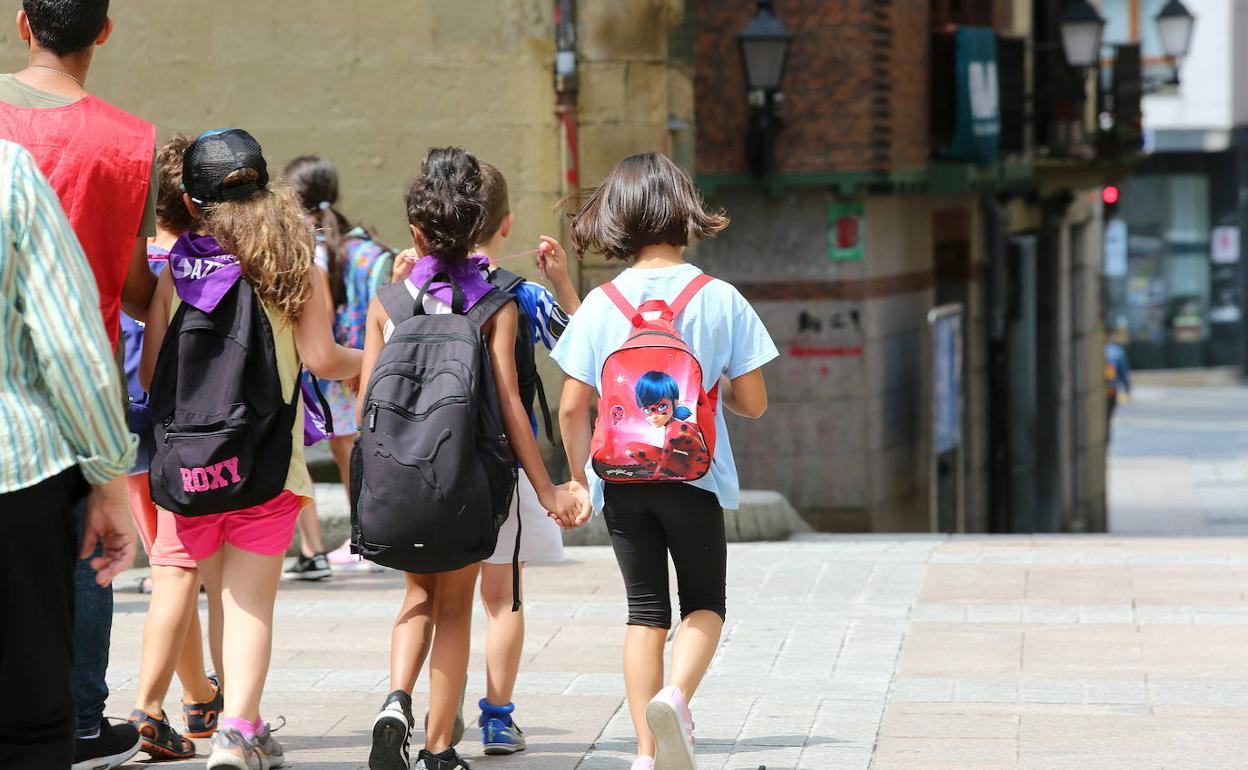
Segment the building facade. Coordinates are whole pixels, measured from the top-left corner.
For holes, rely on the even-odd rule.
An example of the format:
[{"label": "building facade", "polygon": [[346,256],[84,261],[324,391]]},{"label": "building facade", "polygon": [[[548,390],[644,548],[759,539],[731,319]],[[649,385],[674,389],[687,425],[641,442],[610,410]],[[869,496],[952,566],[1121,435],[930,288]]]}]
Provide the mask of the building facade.
[{"label": "building facade", "polygon": [[[1104,403],[1101,324],[1102,183],[1121,167],[1098,158],[1091,132],[1092,102],[1051,59],[1059,0],[775,1],[775,12],[793,35],[772,169],[757,177],[749,164],[750,110],[735,39],[757,8],[754,0],[473,0],[411,2],[308,0],[298,7],[227,0],[202,5],[130,0],[114,8],[117,32],[97,57],[90,86],[102,96],[159,124],[161,135],[240,124],[258,136],[275,168],[308,151],[330,156],[343,172],[343,211],[401,245],[406,239],[402,194],[429,145],[462,144],[504,170],[518,217],[516,252],[567,227],[554,204],[599,180],[621,156],[661,150],[695,173],[711,202],[726,208],[734,223],[718,238],[694,248],[691,257],[750,297],[784,354],[768,371],[772,408],[763,421],[731,421],[744,484],[779,490],[820,530],[1096,531],[1104,528]],[[960,305],[963,319],[952,348],[935,346],[929,313]],[[590,254],[576,269],[585,291],[613,276],[622,267]],[[14,30],[0,26],[0,70],[13,71],[25,62]],[[559,374],[546,364],[547,390],[558,393]]]},{"label": "building facade", "polygon": [[1163,56],[1152,20],[1163,4],[1150,0],[1104,0],[1107,37],[1140,41],[1148,92],[1143,101],[1144,155],[1132,173],[1118,184],[1120,195],[1111,217],[1106,248],[1107,327],[1127,349],[1132,368],[1243,367],[1245,360],[1243,247],[1240,235],[1248,218],[1248,59],[1243,41],[1248,35],[1248,5],[1232,0],[1190,0],[1186,2],[1196,21],[1188,55],[1177,71],[1178,83],[1170,83],[1175,72]]}]

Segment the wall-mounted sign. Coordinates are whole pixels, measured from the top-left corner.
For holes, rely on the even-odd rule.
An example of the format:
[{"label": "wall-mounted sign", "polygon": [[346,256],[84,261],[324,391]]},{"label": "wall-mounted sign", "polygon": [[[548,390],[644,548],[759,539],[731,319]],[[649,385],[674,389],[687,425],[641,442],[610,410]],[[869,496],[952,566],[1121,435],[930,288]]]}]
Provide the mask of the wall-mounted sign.
[{"label": "wall-mounted sign", "polygon": [[1215,264],[1234,264],[1240,262],[1240,229],[1236,226],[1221,226],[1213,228],[1211,235],[1211,261]]},{"label": "wall-mounted sign", "polygon": [[837,202],[829,204],[827,211],[828,230],[827,235],[827,251],[829,259],[838,261],[861,260],[865,253],[865,218],[864,205],[860,200],[850,202]]},{"label": "wall-mounted sign", "polygon": [[1107,277],[1119,277],[1126,276],[1128,272],[1128,229],[1126,221],[1121,219],[1112,219],[1106,223],[1104,233],[1104,272]]},{"label": "wall-mounted sign", "polygon": [[959,27],[955,35],[956,112],[953,137],[946,154],[947,158],[988,164],[997,162],[1001,122],[997,60],[996,32],[993,28]]}]

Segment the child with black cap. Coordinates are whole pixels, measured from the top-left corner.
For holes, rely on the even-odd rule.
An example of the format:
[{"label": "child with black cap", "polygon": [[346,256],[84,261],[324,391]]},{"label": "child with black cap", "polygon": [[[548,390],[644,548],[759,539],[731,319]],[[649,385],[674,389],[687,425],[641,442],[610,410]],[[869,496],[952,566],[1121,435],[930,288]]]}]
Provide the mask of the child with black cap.
[{"label": "child with black cap", "polygon": [[184,202],[204,232],[184,234],[170,251],[170,267],[161,274],[146,328],[140,378],[149,389],[157,442],[151,470],[152,499],[175,513],[179,538],[200,569],[210,592],[220,593],[223,604],[224,707],[207,767],[267,770],[284,764],[284,751],[260,716],[260,701],[272,649],[272,616],[284,555],[291,542],[301,507],[314,496],[303,454],[303,418],[298,386],[301,365],[325,379],[342,380],[360,373],[361,352],[335,344],[324,282],[314,279],[314,243],[295,194],[282,183],[271,184],[259,143],[245,131],[233,129],[204,133],[186,150],[183,169]]}]

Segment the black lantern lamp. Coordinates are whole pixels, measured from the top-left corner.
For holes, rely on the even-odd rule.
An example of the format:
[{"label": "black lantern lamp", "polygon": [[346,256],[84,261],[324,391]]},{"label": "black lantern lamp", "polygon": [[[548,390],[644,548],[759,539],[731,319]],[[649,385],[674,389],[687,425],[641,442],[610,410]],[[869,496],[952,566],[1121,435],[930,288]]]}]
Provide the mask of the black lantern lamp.
[{"label": "black lantern lamp", "polygon": [[1079,71],[1099,66],[1102,39],[1106,22],[1087,0],[1074,0],[1067,5],[1058,19],[1062,50],[1069,66]]},{"label": "black lantern lamp", "polygon": [[1165,56],[1170,60],[1173,68],[1173,78],[1168,85],[1177,85],[1179,81],[1178,71],[1179,61],[1187,56],[1194,27],[1195,19],[1180,0],[1169,0],[1154,19],[1156,24]]},{"label": "black lantern lamp", "polygon": [[749,135],[747,139],[747,154],[751,171],[755,177],[767,177],[774,170],[774,141],[779,122],[779,107],[784,100],[780,88],[784,75],[789,47],[792,37],[785,26],[775,14],[771,0],[758,0],[756,12],[738,36],[751,113]]}]

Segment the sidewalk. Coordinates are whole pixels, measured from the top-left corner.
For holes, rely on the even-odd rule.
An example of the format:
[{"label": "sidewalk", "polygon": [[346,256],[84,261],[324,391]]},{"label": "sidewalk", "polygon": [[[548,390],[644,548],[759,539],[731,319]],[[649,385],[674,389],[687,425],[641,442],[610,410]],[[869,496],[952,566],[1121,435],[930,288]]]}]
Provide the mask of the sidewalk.
[{"label": "sidewalk", "polygon": [[[700,770],[883,770],[1094,769],[1248,768],[1248,602],[1248,541],[1082,537],[988,538],[803,536],[795,541],[731,546],[728,624],[721,652],[695,702]],[[532,749],[510,758],[485,758],[471,730],[461,749],[474,768],[628,770],[632,741],[619,666],[624,604],[621,582],[608,548],[577,548],[566,565],[531,568],[528,580],[529,631],[517,694],[518,716]],[[292,766],[311,769],[366,768],[370,723],[387,691],[388,631],[402,592],[397,575],[354,575],[319,584],[285,584],[279,602],[273,669],[264,707],[268,719],[284,714],[290,725],[280,733]],[[110,714],[125,715],[132,708],[145,596],[118,592],[112,661]],[[483,694],[483,619],[474,640],[468,702]],[[204,767],[202,759],[169,767]]]}]

